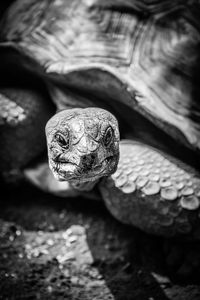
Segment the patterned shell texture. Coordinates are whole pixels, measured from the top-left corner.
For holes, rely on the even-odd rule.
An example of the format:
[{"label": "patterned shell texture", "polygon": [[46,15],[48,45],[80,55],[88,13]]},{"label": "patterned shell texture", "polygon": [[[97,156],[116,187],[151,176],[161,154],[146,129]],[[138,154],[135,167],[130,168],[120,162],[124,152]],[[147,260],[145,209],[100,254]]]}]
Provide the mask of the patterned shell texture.
[{"label": "patterned shell texture", "polygon": [[[199,134],[200,130],[199,119],[200,110],[199,101],[199,83],[200,13],[200,5],[198,0],[164,0],[160,1],[142,0],[45,0],[41,1],[31,0],[21,0],[15,2],[6,15],[2,25],[1,40],[9,42],[16,48],[33,59],[49,75],[64,75],[66,85],[71,79],[70,74],[81,70],[92,69],[104,70],[118,78],[129,92],[136,90],[140,96],[133,99],[128,105],[135,109],[139,109],[146,117],[158,120],[158,126],[169,124],[183,134],[188,144],[194,149],[199,149]],[[89,82],[84,82],[86,76],[82,77],[77,84],[80,86],[89,88],[93,85],[98,72],[93,72]],[[109,89],[109,84],[103,83],[102,90]],[[177,137],[174,129],[171,134]]]}]

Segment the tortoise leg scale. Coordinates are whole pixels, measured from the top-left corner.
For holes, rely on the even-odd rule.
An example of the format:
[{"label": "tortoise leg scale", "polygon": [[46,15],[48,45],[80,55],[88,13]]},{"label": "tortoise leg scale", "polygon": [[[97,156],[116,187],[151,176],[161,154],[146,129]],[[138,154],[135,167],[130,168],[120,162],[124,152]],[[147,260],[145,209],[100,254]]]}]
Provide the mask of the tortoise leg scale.
[{"label": "tortoise leg scale", "polygon": [[200,176],[193,168],[178,160],[170,156],[142,143],[125,140],[120,143],[120,159],[117,171],[110,177],[105,179],[100,186],[101,193],[108,209],[116,218],[124,223],[133,225],[149,233],[168,237],[190,235],[191,239],[199,239],[200,219],[199,209],[200,203]]}]

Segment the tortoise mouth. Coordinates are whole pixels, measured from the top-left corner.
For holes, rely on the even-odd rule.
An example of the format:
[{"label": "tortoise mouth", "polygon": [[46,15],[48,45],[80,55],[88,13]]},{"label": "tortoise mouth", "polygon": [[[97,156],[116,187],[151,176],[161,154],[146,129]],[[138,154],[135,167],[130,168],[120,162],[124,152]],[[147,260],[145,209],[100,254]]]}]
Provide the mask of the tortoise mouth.
[{"label": "tortoise mouth", "polygon": [[79,165],[73,162],[52,160],[50,162],[50,167],[55,177],[60,181],[67,181],[71,182],[76,181],[82,182],[93,181],[98,179],[104,176],[108,176],[112,174],[116,171],[118,162],[118,158],[117,155],[110,155],[97,164],[88,166]]}]

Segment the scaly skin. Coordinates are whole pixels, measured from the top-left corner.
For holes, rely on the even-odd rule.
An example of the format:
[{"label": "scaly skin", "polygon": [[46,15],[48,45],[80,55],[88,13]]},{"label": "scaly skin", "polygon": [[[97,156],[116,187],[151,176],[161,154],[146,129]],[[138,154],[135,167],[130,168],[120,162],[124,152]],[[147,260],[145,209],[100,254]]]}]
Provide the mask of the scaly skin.
[{"label": "scaly skin", "polygon": [[[88,101],[69,99],[68,89],[72,88],[78,93],[87,94],[92,106],[107,107],[127,119],[133,134],[134,128],[134,111],[136,111],[175,139],[192,149],[193,153],[200,153],[199,90],[199,44],[200,36],[199,1],[169,1],[111,0],[107,1],[95,0],[41,0],[21,0],[15,2],[5,16],[1,28],[2,47],[14,48],[18,54],[20,65],[38,75],[48,85],[51,96],[58,108],[70,108],[70,101],[73,107],[87,107]],[[147,146],[129,143],[121,146],[121,162],[125,169],[118,177],[109,177],[100,189],[109,209],[121,221],[132,224],[152,233],[171,236],[182,233],[198,238],[199,220],[198,216],[199,204],[198,186],[199,176],[192,168]],[[72,180],[74,186],[83,189],[87,184],[88,172],[91,180],[93,173],[92,168],[101,156],[98,151],[94,156],[86,145],[90,135],[93,140],[92,144],[97,143],[93,135],[84,131],[82,138],[74,147],[85,147],[82,154],[86,158],[73,161],[79,168],[63,169],[58,178]],[[53,166],[51,160],[53,156],[65,161],[65,155],[58,157],[56,142],[47,131],[50,160],[50,165],[54,172],[59,171],[60,164]],[[112,174],[116,167],[116,160],[111,168],[104,166],[105,173],[100,171],[100,176]],[[81,176],[81,187],[73,180],[78,171]],[[136,156],[142,156],[139,166],[132,161]],[[59,129],[65,135],[65,128],[58,123],[53,127]],[[73,135],[76,131],[73,125],[67,133]],[[130,158],[131,170],[125,167]],[[116,154],[117,144],[112,150],[112,156]],[[121,106],[126,107],[128,114],[121,110]],[[169,180],[162,180],[169,172]],[[149,161],[153,155],[152,170]],[[96,128],[95,121],[89,131]],[[71,155],[78,154],[73,148]],[[99,176],[95,173],[95,183]],[[175,182],[177,175],[180,183]],[[62,97],[55,91],[61,91]],[[90,121],[94,121],[92,112]],[[99,149],[104,150],[103,143]],[[107,155],[105,150],[103,158]],[[144,149],[146,154],[142,155]]]},{"label": "scaly skin", "polygon": [[115,117],[109,112],[99,108],[93,108],[79,109],[64,110],[54,115],[48,122],[46,126],[46,130],[48,150],[49,162],[50,168],[57,179],[61,181],[69,181],[78,188],[83,183],[93,182],[102,177],[108,176],[115,172],[116,170],[119,158],[119,136],[118,123]]},{"label": "scaly skin", "polygon": [[[55,177],[59,180],[66,180],[76,188],[83,190],[92,189],[99,179],[105,178],[100,184],[100,190],[107,207],[112,214],[123,223],[134,225],[147,232],[155,234],[169,237],[181,235],[189,235],[195,239],[200,238],[198,233],[200,222],[199,212],[200,200],[200,175],[193,168],[178,160],[149,146],[142,143],[126,140],[122,141],[120,145],[120,159],[116,172],[116,166],[118,162],[118,151],[119,135],[117,123],[114,117],[108,112],[99,108],[92,108],[78,109],[64,110],[51,118],[46,126],[49,161],[50,167]],[[109,142],[106,146],[104,142],[109,127],[112,131],[112,136],[109,135]],[[106,160],[105,157],[112,157],[111,162]]]},{"label": "scaly skin", "polygon": [[9,88],[0,88],[0,139],[1,143],[0,152],[0,165],[1,175],[7,180],[11,179],[14,180],[19,176],[21,178],[20,171],[35,158],[39,156],[45,149],[45,137],[44,128],[47,121],[52,115],[54,110],[51,105],[49,105],[48,100],[37,90],[29,88]]},{"label": "scaly skin", "polygon": [[188,235],[192,239],[200,239],[199,231],[200,227],[200,174],[184,163],[166,154],[139,142],[125,140],[120,143],[120,159],[117,171],[110,177],[103,181],[100,185],[102,196],[108,208],[115,217],[124,223],[133,225],[149,233],[168,237]]}]

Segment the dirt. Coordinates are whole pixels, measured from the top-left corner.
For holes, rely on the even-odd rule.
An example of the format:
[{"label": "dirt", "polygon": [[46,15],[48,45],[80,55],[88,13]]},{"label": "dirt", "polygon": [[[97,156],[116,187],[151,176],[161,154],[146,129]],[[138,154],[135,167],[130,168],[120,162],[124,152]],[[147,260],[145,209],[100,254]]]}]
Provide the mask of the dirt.
[{"label": "dirt", "polygon": [[136,229],[121,224],[112,217],[101,202],[81,198],[71,199],[63,199],[43,193],[27,184],[20,187],[2,187],[0,206],[0,299],[6,300],[15,299],[60,299],[97,300],[101,299],[110,300],[144,300],[168,299],[179,300],[187,300],[200,299],[200,287],[198,279],[181,281],[173,278],[166,267],[163,251],[163,239],[149,236]]}]

